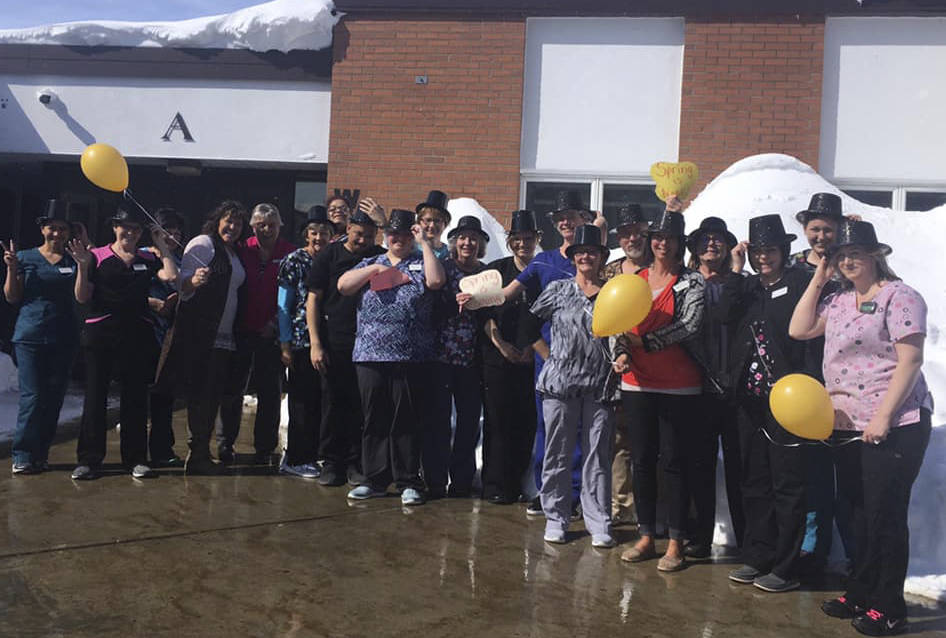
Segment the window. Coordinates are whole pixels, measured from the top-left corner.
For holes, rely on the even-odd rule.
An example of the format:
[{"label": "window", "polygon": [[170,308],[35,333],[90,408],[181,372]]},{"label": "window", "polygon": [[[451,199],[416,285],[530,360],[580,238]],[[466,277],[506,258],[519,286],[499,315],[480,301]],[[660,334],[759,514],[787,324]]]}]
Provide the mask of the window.
[{"label": "window", "polygon": [[892,208],[893,204],[893,191],[889,190],[873,190],[845,189],[843,192],[861,202],[868,205]]},{"label": "window", "polygon": [[326,186],[325,182],[308,181],[296,181],[295,187],[294,204],[295,210],[306,212],[314,205],[323,205],[326,197]]},{"label": "window", "polygon": [[946,192],[924,191],[907,191],[905,197],[905,209],[913,211],[926,211],[946,204]]},{"label": "window", "polygon": [[[554,207],[557,192],[564,190],[577,190],[592,211],[602,211],[608,221],[609,229],[614,229],[617,211],[625,204],[634,203],[640,204],[647,220],[656,220],[664,209],[664,203],[656,197],[653,183],[645,179],[594,177],[559,177],[536,175],[527,175],[522,178],[521,207],[533,210],[536,214],[539,226],[543,233],[541,245],[544,250],[561,246],[561,238],[547,215]],[[612,234],[608,238],[608,247],[613,248],[618,246],[616,237]]]}]

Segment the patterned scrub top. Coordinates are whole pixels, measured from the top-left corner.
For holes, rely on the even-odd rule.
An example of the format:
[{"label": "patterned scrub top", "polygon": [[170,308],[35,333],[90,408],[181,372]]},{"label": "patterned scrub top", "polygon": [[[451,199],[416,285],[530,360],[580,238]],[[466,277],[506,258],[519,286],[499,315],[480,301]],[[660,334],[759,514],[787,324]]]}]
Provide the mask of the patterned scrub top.
[{"label": "patterned scrub top", "polygon": [[[292,350],[303,349],[310,347],[309,336],[306,321],[305,306],[308,289],[306,281],[314,259],[304,248],[300,248],[287,255],[281,262],[277,277],[278,285],[290,291],[289,302],[290,332]],[[283,341],[283,337],[288,335],[281,335],[279,341]]]},{"label": "patterned scrub top", "polygon": [[[899,281],[890,281],[873,298],[873,311],[863,313],[857,306],[854,290],[837,292],[825,299],[818,307],[818,314],[826,319],[824,365],[825,384],[835,409],[835,429],[863,431],[881,404],[890,384],[898,359],[894,344],[908,336],[927,333],[927,306],[922,296],[915,290]],[[931,411],[934,404],[922,373],[893,420],[893,428],[919,422],[921,407]]]},{"label": "patterned scrub top", "polygon": [[[423,255],[416,251],[393,267],[408,276],[409,282],[387,290],[373,291],[368,284],[362,289],[357,311],[355,344],[352,358],[353,362],[418,362],[431,361],[435,359],[437,338],[433,328],[434,293],[426,288]],[[386,254],[363,259],[354,269],[380,264],[391,267],[391,263]]]},{"label": "patterned scrub top", "polygon": [[[477,322],[475,312],[467,310],[450,317],[444,322],[439,331],[438,346],[438,361],[448,364],[463,367],[472,367],[476,364],[477,344]],[[447,280],[445,288],[446,293],[452,297],[460,292],[459,283],[463,277],[481,272],[485,269],[485,265],[478,261],[472,272],[465,272],[459,268],[455,261],[451,259],[444,262],[444,267]]]},{"label": "patterned scrub top", "polygon": [[607,340],[595,338],[591,331],[594,298],[587,298],[574,279],[552,281],[531,307],[531,313],[540,319],[548,322],[550,327],[550,355],[538,377],[536,390],[544,395],[561,399],[572,398],[592,394],[600,396],[611,368]]}]

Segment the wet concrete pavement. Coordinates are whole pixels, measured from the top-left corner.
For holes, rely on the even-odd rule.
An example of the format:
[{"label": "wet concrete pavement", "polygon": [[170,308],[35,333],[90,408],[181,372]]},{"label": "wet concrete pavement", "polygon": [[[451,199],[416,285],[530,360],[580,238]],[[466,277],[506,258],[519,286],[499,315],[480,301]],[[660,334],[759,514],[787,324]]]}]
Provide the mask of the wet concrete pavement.
[{"label": "wet concrete pavement", "polygon": [[[346,488],[326,488],[309,481],[274,475],[271,468],[245,467],[221,477],[184,477],[179,470],[162,471],[160,478],[138,482],[119,470],[94,482],[75,483],[68,478],[74,463],[73,439],[55,444],[52,471],[39,476],[11,477],[5,466],[0,475],[0,507],[6,524],[0,531],[0,636],[451,636],[597,637],[606,635],[709,638],[723,636],[856,636],[847,622],[824,617],[818,605],[834,591],[798,591],[777,595],[730,583],[725,576],[732,564],[694,564],[681,573],[659,574],[654,561],[631,566],[619,560],[620,550],[594,550],[580,523],[573,526],[572,542],[560,547],[542,542],[543,521],[526,519],[523,505],[495,506],[476,500],[443,500],[406,510],[395,496],[350,506],[345,499]],[[941,607],[911,605],[912,631],[923,636],[946,636],[946,612]],[[118,460],[118,435],[109,431],[109,462]],[[616,529],[622,547],[636,538],[631,528]],[[184,438],[182,412],[174,419],[181,452]],[[244,438],[237,450],[251,451]]]}]

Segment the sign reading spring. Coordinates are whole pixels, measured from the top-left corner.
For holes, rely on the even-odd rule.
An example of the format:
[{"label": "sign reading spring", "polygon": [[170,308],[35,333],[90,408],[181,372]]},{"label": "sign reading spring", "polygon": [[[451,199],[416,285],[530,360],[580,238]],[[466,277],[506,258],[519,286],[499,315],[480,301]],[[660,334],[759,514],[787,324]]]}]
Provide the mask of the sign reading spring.
[{"label": "sign reading spring", "polygon": [[656,184],[655,192],[662,201],[666,201],[675,194],[681,201],[688,198],[690,190],[699,178],[699,169],[693,162],[681,162],[677,163],[667,162],[655,162],[650,169],[650,173]]}]

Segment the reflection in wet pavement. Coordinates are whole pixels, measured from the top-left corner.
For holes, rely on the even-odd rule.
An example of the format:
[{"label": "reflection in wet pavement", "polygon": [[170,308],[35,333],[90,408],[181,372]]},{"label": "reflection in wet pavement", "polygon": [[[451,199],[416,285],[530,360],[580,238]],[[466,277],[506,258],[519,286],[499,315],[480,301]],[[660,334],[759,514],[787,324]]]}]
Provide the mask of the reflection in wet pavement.
[{"label": "reflection in wet pavement", "polygon": [[[526,518],[523,505],[495,506],[468,499],[444,499],[416,508],[403,508],[395,496],[350,505],[344,497],[347,488],[325,488],[311,482],[274,475],[271,468],[245,468],[230,476],[190,478],[171,471],[152,481],[136,481],[118,472],[94,482],[78,484],[68,480],[75,445],[68,441],[53,448],[57,471],[30,477],[0,476],[0,515],[7,524],[0,529],[0,635],[179,636],[466,636],[595,637],[608,635],[720,637],[725,636],[854,636],[850,624],[824,617],[818,605],[834,591],[798,591],[774,596],[726,580],[731,564],[696,564],[677,574],[658,574],[655,561],[632,565],[619,561],[620,550],[595,550],[578,523],[574,541],[559,547],[542,542],[543,522]],[[912,605],[911,620],[919,635],[946,635],[946,614],[941,607]],[[624,545],[634,539],[631,529],[617,528],[617,539]],[[117,458],[117,437],[110,432],[109,459]]]}]

